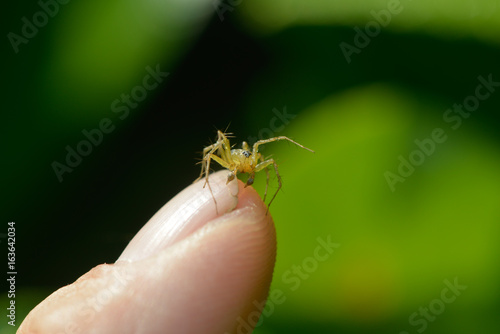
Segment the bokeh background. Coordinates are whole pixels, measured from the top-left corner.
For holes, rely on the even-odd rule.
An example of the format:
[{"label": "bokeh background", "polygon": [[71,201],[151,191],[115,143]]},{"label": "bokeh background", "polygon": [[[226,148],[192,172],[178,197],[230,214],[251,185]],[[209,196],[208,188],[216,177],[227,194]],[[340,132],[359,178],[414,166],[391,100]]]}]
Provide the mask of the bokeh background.
[{"label": "bokeh background", "polygon": [[[73,281],[98,263],[113,263],[135,233],[163,204],[198,177],[200,152],[215,136],[215,130],[228,128],[243,142],[284,134],[315,150],[315,155],[285,142],[266,145],[262,152],[278,160],[284,184],[271,209],[278,231],[278,255],[272,291],[282,291],[284,298],[269,307],[254,333],[266,334],[281,333],[500,333],[500,134],[498,130],[500,99],[500,2],[492,0],[284,1],[247,0],[215,2],[206,0],[48,2],[18,1],[2,12],[2,79],[1,166],[2,246],[6,244],[7,221],[16,221],[17,323],[49,293]],[[88,155],[72,161],[74,167],[57,175],[53,164],[66,164],[68,151],[79,149]],[[329,240],[339,246],[326,256],[318,257],[319,240]],[[94,133],[96,145],[85,146],[86,133]],[[254,188],[263,193],[265,176],[259,177]],[[448,110],[465,103],[468,109],[461,114]],[[0,333],[12,333],[4,318],[0,326]],[[144,77],[157,70],[157,82]],[[4,291],[0,300],[5,308],[9,300]],[[107,133],[95,134],[104,121]],[[275,178],[271,180],[271,191],[276,189]],[[431,139],[437,130],[440,142]]]}]

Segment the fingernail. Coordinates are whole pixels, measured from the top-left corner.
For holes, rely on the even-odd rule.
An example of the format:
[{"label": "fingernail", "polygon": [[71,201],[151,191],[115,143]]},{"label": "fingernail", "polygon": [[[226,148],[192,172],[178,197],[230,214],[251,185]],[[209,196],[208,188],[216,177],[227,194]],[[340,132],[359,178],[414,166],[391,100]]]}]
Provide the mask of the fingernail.
[{"label": "fingernail", "polygon": [[[130,262],[140,260],[151,256],[185,238],[218,216],[217,211],[222,214],[231,211],[237,206],[239,189],[237,178],[226,184],[228,171],[221,171],[210,175],[209,180],[212,191],[213,197],[207,185],[203,188],[205,182],[204,178],[186,188],[167,203],[146,223],[130,242],[116,262],[125,261]],[[214,201],[214,197],[217,203],[217,210]]]}]

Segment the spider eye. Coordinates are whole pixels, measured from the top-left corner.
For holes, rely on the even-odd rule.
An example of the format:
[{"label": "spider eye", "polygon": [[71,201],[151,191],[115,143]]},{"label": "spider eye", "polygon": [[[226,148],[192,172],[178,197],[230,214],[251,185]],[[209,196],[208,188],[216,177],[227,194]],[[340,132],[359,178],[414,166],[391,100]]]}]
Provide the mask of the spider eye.
[{"label": "spider eye", "polygon": [[245,150],[245,151],[242,152],[243,154],[246,158],[250,157],[251,153],[250,152]]}]

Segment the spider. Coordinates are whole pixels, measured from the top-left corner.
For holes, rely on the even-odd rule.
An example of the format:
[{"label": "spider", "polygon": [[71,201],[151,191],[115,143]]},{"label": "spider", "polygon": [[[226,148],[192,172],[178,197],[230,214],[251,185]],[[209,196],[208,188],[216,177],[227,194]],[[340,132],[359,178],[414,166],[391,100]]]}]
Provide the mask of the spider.
[{"label": "spider", "polygon": [[217,136],[217,141],[213,144],[204,148],[203,153],[202,166],[200,175],[195,182],[201,179],[205,174],[205,181],[203,188],[207,185],[212,195],[217,211],[217,203],[213,194],[209,181],[210,164],[212,160],[230,171],[226,184],[233,180],[238,173],[248,173],[249,176],[246,182],[245,187],[253,184],[256,172],[266,169],[267,178],[263,201],[265,201],[267,195],[269,180],[269,172],[268,167],[272,165],[276,174],[278,183],[278,188],[268,204],[266,214],[269,210],[269,208],[282,186],[282,182],[278,170],[278,166],[275,160],[271,158],[265,160],[258,150],[260,145],[282,140],[287,140],[300,147],[314,153],[314,151],[300,144],[285,136],[279,136],[255,142],[251,151],[248,144],[244,141],[241,149],[233,149],[228,138],[232,138],[231,133],[224,133],[218,129]]}]

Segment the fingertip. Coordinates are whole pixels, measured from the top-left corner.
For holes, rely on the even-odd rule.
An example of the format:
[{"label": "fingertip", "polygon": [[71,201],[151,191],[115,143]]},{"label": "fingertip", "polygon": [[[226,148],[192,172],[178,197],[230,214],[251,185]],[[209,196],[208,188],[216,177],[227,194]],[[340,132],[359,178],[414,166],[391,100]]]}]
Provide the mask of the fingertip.
[{"label": "fingertip", "polygon": [[226,184],[229,171],[225,170],[210,175],[208,186],[205,187],[205,178],[201,179],[183,190],[163,206],[141,229],[134,237],[116,261],[135,261],[149,257],[185,238],[210,221],[227,212],[231,211],[238,205],[239,184],[234,180]]},{"label": "fingertip", "polygon": [[228,186],[224,185],[226,174],[222,172],[215,174],[210,178],[217,201],[227,201],[223,206],[234,211],[218,216],[214,212],[212,197],[202,188],[203,180],[190,187],[164,206],[137,235],[124,252],[117,263],[97,267],[72,284],[51,295],[34,310],[22,327],[21,331],[60,332],[71,326],[84,332],[103,333],[164,332],[165,328],[175,328],[177,333],[215,333],[234,332],[242,319],[249,319],[250,315],[260,314],[270,288],[276,255],[276,234],[272,217],[266,213],[267,208],[255,190],[236,180]]},{"label": "fingertip", "polygon": [[[214,333],[234,332],[242,319],[248,319],[249,315],[260,314],[261,310],[258,306],[265,304],[272,278],[276,256],[276,233],[271,216],[266,214],[267,208],[253,188],[249,187],[243,191],[240,189],[238,205],[235,210],[211,221],[202,228],[158,257],[155,264],[147,267],[168,268],[166,272],[161,272],[160,277],[168,277],[168,281],[157,278],[159,286],[154,289],[169,297],[158,301],[167,309],[175,307],[176,311],[175,316],[166,315],[165,321],[176,328],[183,328],[182,333],[193,333],[197,332]],[[194,313],[197,318],[196,322],[190,321]]]}]

